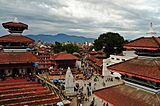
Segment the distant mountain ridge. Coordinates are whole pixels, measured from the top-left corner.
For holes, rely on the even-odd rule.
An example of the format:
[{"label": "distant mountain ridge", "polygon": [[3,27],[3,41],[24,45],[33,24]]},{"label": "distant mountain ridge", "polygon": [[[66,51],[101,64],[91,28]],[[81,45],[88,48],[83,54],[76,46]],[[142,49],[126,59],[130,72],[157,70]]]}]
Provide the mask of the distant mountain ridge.
[{"label": "distant mountain ridge", "polygon": [[41,40],[45,42],[49,42],[47,43],[51,42],[49,43],[57,41],[58,42],[68,42],[66,41],[73,42],[77,42],[81,43],[86,42],[92,42],[96,39],[92,38],[83,37],[81,36],[69,35],[61,33],[60,34],[52,35],[47,35],[43,34],[33,35],[32,34],[26,35],[26,36],[31,38],[35,40],[36,41]]}]

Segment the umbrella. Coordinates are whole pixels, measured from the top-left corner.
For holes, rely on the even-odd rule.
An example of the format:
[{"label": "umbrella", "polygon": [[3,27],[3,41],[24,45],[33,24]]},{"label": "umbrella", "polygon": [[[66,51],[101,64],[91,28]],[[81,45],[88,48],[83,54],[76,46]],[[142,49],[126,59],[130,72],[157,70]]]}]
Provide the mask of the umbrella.
[{"label": "umbrella", "polygon": [[57,106],[64,106],[63,102],[59,102],[58,101]]},{"label": "umbrella", "polygon": [[56,79],[53,79],[53,83],[60,83],[60,80],[58,78],[54,78]]}]

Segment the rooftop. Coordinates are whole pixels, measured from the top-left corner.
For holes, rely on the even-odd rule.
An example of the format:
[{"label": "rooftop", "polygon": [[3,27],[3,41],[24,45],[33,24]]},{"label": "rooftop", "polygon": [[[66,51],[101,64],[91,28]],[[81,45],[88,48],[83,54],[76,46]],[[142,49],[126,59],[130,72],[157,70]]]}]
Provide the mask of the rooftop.
[{"label": "rooftop", "polygon": [[160,48],[160,37],[156,37],[152,36],[153,37],[143,37],[133,40],[128,43],[124,45],[124,48],[131,49],[137,49],[152,50],[159,50]]},{"label": "rooftop", "polygon": [[111,71],[116,72],[123,74],[126,74],[130,76],[134,76],[140,78],[147,79],[145,80],[150,80],[156,82],[160,82],[160,58],[151,58],[141,57],[137,57],[132,59],[131,59],[124,62],[119,63],[112,65],[108,67]]},{"label": "rooftop", "polygon": [[30,52],[17,52],[19,53],[11,52],[4,52],[0,53],[0,64],[9,64],[24,63],[30,63],[38,61],[37,57]]},{"label": "rooftop", "polygon": [[52,57],[52,60],[78,60],[79,58],[73,55],[74,54],[64,53],[59,53],[55,55]]},{"label": "rooftop", "polygon": [[138,89],[125,85],[120,85],[118,86],[110,87],[95,91],[94,94],[95,95],[105,101],[110,103],[115,106],[152,106],[150,105],[155,106],[159,106],[160,102],[159,97],[160,99],[160,94],[155,94],[144,91],[140,89]]},{"label": "rooftop", "polygon": [[21,28],[28,29],[28,25],[21,22],[13,22],[15,21],[11,22],[13,21],[9,22],[3,23],[2,24],[5,29],[11,28],[9,27]]},{"label": "rooftop", "polygon": [[0,37],[0,42],[15,42],[28,43],[32,43],[35,41],[32,39],[22,35],[16,34],[12,35],[14,34],[8,34],[10,35],[5,35]]},{"label": "rooftop", "polygon": [[87,59],[88,59],[95,63],[96,65],[101,67],[103,63],[103,59],[99,59],[94,56],[90,55],[87,55]]},{"label": "rooftop", "polygon": [[24,79],[7,79],[3,81],[0,81],[0,105],[3,106],[1,105],[18,106],[28,106],[47,105],[56,105],[56,103],[61,101],[61,97],[60,99],[55,93],[51,92],[48,88],[41,85],[36,82],[32,81],[28,81]]}]

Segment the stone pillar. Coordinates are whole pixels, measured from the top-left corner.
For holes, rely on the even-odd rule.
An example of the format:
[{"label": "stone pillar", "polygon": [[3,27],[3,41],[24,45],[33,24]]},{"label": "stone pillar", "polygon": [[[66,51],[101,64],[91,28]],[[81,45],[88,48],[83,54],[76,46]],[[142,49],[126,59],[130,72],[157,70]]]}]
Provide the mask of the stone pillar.
[{"label": "stone pillar", "polygon": [[8,69],[9,76],[13,75],[12,74],[12,70],[10,69]]},{"label": "stone pillar", "polygon": [[5,75],[8,76],[9,76],[9,70],[7,69],[5,69]]},{"label": "stone pillar", "polygon": [[106,66],[107,62],[107,59],[103,59],[103,63],[102,76],[109,76],[110,74],[110,72],[107,68],[107,64]]},{"label": "stone pillar", "polygon": [[23,73],[22,72],[22,69],[19,69],[19,74]]},{"label": "stone pillar", "polygon": [[71,71],[70,67],[68,67],[65,77],[65,89],[66,93],[74,93],[74,86],[75,86],[74,82],[74,78]]}]

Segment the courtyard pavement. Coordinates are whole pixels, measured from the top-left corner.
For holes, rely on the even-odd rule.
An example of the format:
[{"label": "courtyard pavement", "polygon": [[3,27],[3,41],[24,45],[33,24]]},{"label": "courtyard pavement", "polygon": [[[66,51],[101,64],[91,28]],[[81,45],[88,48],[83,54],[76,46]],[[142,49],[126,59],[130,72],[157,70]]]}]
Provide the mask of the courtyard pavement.
[{"label": "courtyard pavement", "polygon": [[[92,86],[93,91],[101,89],[112,86],[118,85],[123,83],[123,81],[121,80],[115,79],[114,77],[108,76],[102,78],[101,76],[97,76],[97,81],[94,81],[95,77],[94,75],[91,79],[87,80],[76,80],[76,83],[79,83],[81,89],[82,86],[83,88],[83,94],[86,95],[87,91],[87,87],[90,82],[91,84],[91,88]],[[85,100],[82,102],[82,106],[90,106],[91,103],[93,99],[93,95],[92,95],[89,97],[86,96],[84,97],[89,99],[86,101]],[[71,106],[79,106],[77,103],[77,97],[73,98],[72,101]],[[95,102],[96,106],[102,106],[102,103],[96,103]]]}]

